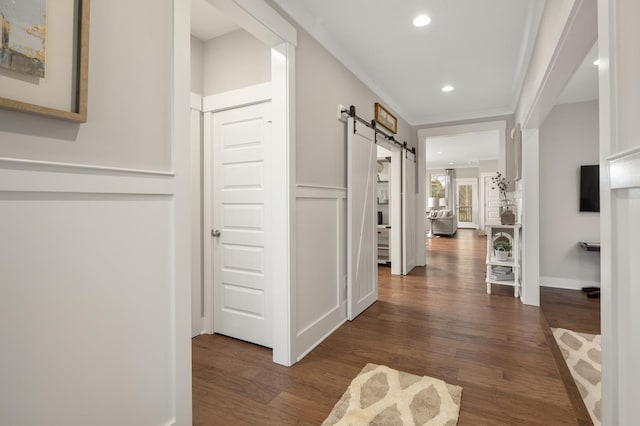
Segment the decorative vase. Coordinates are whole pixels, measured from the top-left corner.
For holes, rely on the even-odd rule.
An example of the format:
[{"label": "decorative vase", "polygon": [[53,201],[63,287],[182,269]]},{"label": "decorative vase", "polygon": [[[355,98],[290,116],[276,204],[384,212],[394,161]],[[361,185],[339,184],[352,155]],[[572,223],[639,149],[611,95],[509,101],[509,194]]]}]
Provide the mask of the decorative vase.
[{"label": "decorative vase", "polygon": [[501,261],[506,261],[508,258],[508,252],[503,248],[499,248],[494,250],[494,253],[496,260]]},{"label": "decorative vase", "polygon": [[514,225],[516,216],[515,213],[515,206],[507,197],[505,192],[502,192],[502,198],[500,208],[500,217],[502,225]]}]

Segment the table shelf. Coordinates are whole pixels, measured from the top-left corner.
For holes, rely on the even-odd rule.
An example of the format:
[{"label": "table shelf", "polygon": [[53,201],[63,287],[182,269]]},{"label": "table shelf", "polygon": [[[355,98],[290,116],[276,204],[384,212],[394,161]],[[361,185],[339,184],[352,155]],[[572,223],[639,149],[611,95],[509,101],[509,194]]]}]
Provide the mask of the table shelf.
[{"label": "table shelf", "polygon": [[[491,225],[487,226],[487,241],[486,274],[485,281],[487,288],[487,294],[491,294],[491,285],[504,285],[514,287],[514,297],[519,297],[521,284],[520,277],[521,254],[520,253],[521,227],[520,223],[513,225]],[[501,240],[508,241],[511,246],[511,257],[504,261],[496,259],[494,255],[494,241]],[[489,277],[494,273],[493,268],[495,267],[511,268],[509,275],[513,274],[513,279],[505,280],[496,280]]]}]

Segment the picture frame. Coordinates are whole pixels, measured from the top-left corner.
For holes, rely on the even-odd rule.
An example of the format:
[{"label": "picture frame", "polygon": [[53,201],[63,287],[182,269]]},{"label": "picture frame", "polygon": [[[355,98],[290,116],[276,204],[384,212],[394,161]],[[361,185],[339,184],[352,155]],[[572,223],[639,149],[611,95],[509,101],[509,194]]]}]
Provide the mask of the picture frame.
[{"label": "picture frame", "polygon": [[397,119],[392,113],[379,103],[376,102],[374,106],[374,118],[376,122],[394,134],[398,133],[397,132]]},{"label": "picture frame", "polygon": [[[46,78],[22,75],[15,71],[0,68],[0,107],[12,110],[81,123],[86,122],[87,118],[90,0],[77,0],[59,1],[47,2],[49,7],[58,9],[53,13],[47,12],[46,31],[46,63],[47,71]],[[54,17],[50,21],[49,14]]]}]

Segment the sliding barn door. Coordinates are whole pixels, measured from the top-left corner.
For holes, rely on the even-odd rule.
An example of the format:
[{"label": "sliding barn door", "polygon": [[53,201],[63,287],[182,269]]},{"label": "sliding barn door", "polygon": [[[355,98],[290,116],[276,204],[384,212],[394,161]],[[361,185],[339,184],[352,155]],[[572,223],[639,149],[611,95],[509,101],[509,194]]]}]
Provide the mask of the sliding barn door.
[{"label": "sliding barn door", "polygon": [[377,148],[374,139],[374,132],[370,129],[363,125],[357,125],[357,129],[353,118],[349,118],[347,135],[348,155],[347,171],[348,195],[347,251],[348,255],[347,264],[348,276],[347,291],[348,319],[352,320],[377,300],[378,294],[377,263],[377,239],[375,197]]}]

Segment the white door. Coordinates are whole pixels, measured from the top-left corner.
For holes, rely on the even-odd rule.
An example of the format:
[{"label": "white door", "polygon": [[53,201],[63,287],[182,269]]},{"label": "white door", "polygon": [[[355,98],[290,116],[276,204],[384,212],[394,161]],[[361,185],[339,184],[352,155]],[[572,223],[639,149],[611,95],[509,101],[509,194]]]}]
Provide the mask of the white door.
[{"label": "white door", "polygon": [[477,206],[478,202],[477,187],[477,179],[473,178],[463,178],[455,180],[456,192],[458,227],[463,228],[478,228],[478,215]]},{"label": "white door", "polygon": [[416,246],[416,234],[415,230],[416,226],[416,208],[415,204],[416,200],[415,188],[416,184],[416,164],[414,155],[403,151],[401,156],[403,169],[402,180],[402,238],[403,248],[402,252],[403,268],[402,274],[406,275],[416,266],[416,258],[415,254]]},{"label": "white door", "polygon": [[499,207],[500,207],[499,193],[499,189],[492,189],[493,183],[491,176],[484,176],[484,192],[485,207],[484,224],[485,226],[492,225],[499,225],[500,223]]},{"label": "white door", "polygon": [[270,224],[269,164],[267,155],[271,139],[269,117],[271,102],[266,102],[214,113],[212,119],[213,145],[212,155],[213,173],[213,210],[211,236],[213,248],[214,314],[214,332],[272,348],[272,301],[269,254]]},{"label": "white door", "polygon": [[347,134],[347,182],[348,186],[347,201],[347,293],[348,319],[352,320],[377,300],[378,296],[377,255],[376,188],[376,169],[377,151],[373,131],[363,125],[358,125],[355,133],[354,118],[349,118]]}]

